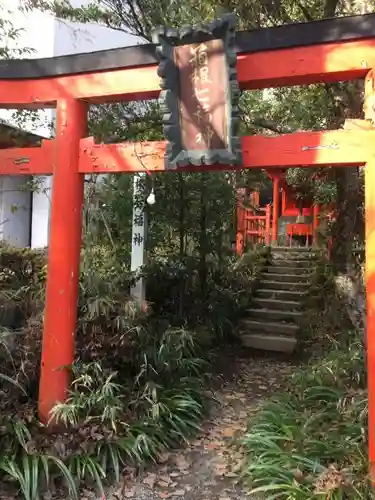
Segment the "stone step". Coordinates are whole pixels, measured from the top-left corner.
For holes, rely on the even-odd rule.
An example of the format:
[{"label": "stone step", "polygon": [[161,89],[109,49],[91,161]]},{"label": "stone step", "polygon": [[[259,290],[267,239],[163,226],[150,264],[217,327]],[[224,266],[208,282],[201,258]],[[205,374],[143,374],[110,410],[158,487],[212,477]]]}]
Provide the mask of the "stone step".
[{"label": "stone step", "polygon": [[307,284],[310,283],[312,277],[311,274],[288,274],[274,273],[269,272],[265,273],[262,273],[261,278],[263,280],[277,282],[290,282],[288,283],[302,282]]},{"label": "stone step", "polygon": [[269,279],[265,279],[263,274],[258,287],[263,288],[274,290],[281,290],[300,291],[307,292],[309,286],[309,282],[298,282],[278,280],[277,281]]},{"label": "stone step", "polygon": [[299,268],[314,269],[316,262],[312,259],[290,259],[284,258],[286,259],[270,259],[269,261],[269,265],[272,266],[288,267]]},{"label": "stone step", "polygon": [[296,275],[304,275],[307,279],[311,278],[312,274],[311,276],[310,266],[306,267],[299,266],[284,266],[284,264],[275,263],[271,265],[269,265],[264,269],[267,273],[276,274],[282,274],[289,275],[287,274]]},{"label": "stone step", "polygon": [[[255,294],[254,301],[260,299],[274,300],[281,301],[300,301],[304,299],[305,295],[305,290],[277,289],[279,288],[259,288]],[[279,284],[277,283],[275,286]]]},{"label": "stone step", "polygon": [[[266,298],[254,297],[252,300],[252,305],[260,308],[276,310],[295,311],[299,310],[301,307],[300,301],[290,300],[284,300],[280,299]],[[283,294],[289,292],[280,291],[279,293]],[[265,292],[273,292],[270,290],[265,290]],[[300,295],[298,293],[297,299]]]},{"label": "stone step", "polygon": [[297,342],[295,338],[273,335],[267,335],[257,334],[246,334],[241,337],[241,341],[244,346],[256,349],[271,351],[275,352],[292,353],[294,350]]},{"label": "stone step", "polygon": [[271,253],[271,257],[276,260],[286,259],[293,260],[306,260],[315,261],[322,256],[322,252],[318,250],[312,250],[308,248],[284,247],[280,247],[272,249]]},{"label": "stone step", "polygon": [[274,321],[269,321],[250,319],[244,318],[240,324],[240,328],[241,334],[245,334],[253,332],[262,333],[268,333],[274,335],[295,336],[299,330],[299,326],[289,323]]},{"label": "stone step", "polygon": [[271,260],[274,262],[281,262],[286,260],[293,261],[303,261],[308,265],[314,265],[318,262],[318,258],[314,256],[309,256],[307,253],[306,255],[294,254],[291,253],[286,255],[282,254],[272,255]]},{"label": "stone step", "polygon": [[289,253],[293,252],[307,254],[317,254],[321,255],[324,251],[323,249],[310,247],[284,246],[274,246],[276,247],[271,247],[271,253]]},{"label": "stone step", "polygon": [[290,322],[292,323],[297,321],[301,318],[303,313],[301,311],[287,310],[276,309],[256,308],[251,308],[247,310],[247,314],[250,319],[254,318],[255,320],[259,319],[260,320],[267,319],[271,321],[275,321]]}]

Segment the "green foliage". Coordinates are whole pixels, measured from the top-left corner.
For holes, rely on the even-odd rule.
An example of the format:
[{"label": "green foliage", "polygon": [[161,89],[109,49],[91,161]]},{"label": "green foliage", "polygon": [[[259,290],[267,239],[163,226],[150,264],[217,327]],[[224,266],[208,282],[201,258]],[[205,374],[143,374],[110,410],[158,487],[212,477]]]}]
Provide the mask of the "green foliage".
[{"label": "green foliage", "polygon": [[218,339],[226,339],[231,336],[239,319],[243,316],[246,309],[250,303],[253,289],[259,270],[265,262],[268,256],[268,250],[262,247],[254,249],[243,256],[239,261],[232,257],[227,257],[221,261],[212,258],[206,262],[205,282],[203,288],[199,273],[199,259],[193,258],[155,260],[143,269],[143,275],[146,280],[148,299],[156,316],[166,318],[171,324],[178,325],[188,324],[191,328],[205,327]]},{"label": "green foliage", "polygon": [[[153,176],[152,181],[148,178],[141,181],[142,190],[137,201],[140,207],[144,206],[152,184],[156,194],[156,204],[152,207],[144,207],[149,219],[149,230],[147,246],[151,256],[164,257],[172,255],[189,256],[200,254],[221,256],[231,252],[230,245],[235,233],[233,214],[235,205],[234,195],[237,184],[233,175],[221,173],[199,174],[195,173],[166,173]],[[88,230],[85,239],[87,244],[106,245],[108,249],[124,259],[130,259],[133,184],[133,177],[128,175],[107,176],[100,185],[92,186],[93,194],[87,198],[85,223]]]},{"label": "green foliage", "polygon": [[265,404],[242,440],[247,459],[243,472],[252,489],[252,494],[263,492],[269,498],[294,500],[325,499],[340,500],[345,498],[358,500],[368,498],[370,493],[367,484],[367,398],[364,348],[361,340],[356,332],[346,332],[345,338],[331,339],[328,353],[323,359],[315,360],[292,377],[289,394],[278,397],[273,401]]},{"label": "green foliage", "polygon": [[45,282],[45,273],[46,267],[45,250],[39,251],[27,249],[21,249],[12,247],[3,243],[0,246],[0,278],[1,288],[6,289],[19,289],[26,286],[31,287],[38,292]]},{"label": "green foliage", "polygon": [[191,0],[182,6],[175,0],[163,0],[158,2],[151,0],[136,0],[131,2],[127,0],[93,0],[85,7],[75,8],[69,0],[23,0],[26,7],[36,7],[54,12],[58,17],[75,20],[81,22],[94,22],[137,35],[150,41],[151,28],[158,25],[167,25],[176,27],[208,21],[224,12],[235,12],[238,17],[238,23],[241,29],[255,28],[299,21],[308,21],[325,17],[330,17],[355,10],[357,6],[352,3],[341,3],[337,0],[310,0],[302,3],[293,0],[281,1],[247,0],[243,1],[229,0],[214,3],[204,0]]},{"label": "green foliage", "polygon": [[161,112],[158,100],[151,100],[96,106],[91,106],[89,116],[90,120],[89,124],[90,134],[99,142],[104,141],[116,143],[128,140],[136,141],[151,140],[163,140],[163,136],[161,122]]},{"label": "green foliage", "polygon": [[[18,485],[20,496],[28,500],[37,500],[52,479],[59,478],[69,491],[70,498],[77,498],[80,484],[90,480],[102,491],[109,480],[117,479],[124,464],[131,463],[138,466],[150,460],[156,461],[165,449],[178,445],[199,429],[201,419],[208,409],[209,399],[204,386],[206,372],[209,368],[212,336],[223,337],[232,330],[251,296],[251,284],[268,253],[264,248],[256,248],[241,259],[209,257],[206,262],[207,278],[203,288],[199,271],[200,255],[180,260],[156,260],[143,270],[149,281],[149,295],[155,299],[147,313],[129,298],[129,290],[134,278],[112,248],[105,245],[93,245],[84,247],[82,257],[76,361],[72,368],[73,381],[67,400],[55,406],[51,415],[51,422],[62,425],[65,430],[51,435],[45,433],[35,414],[42,326],[39,316],[46,270],[44,252],[3,248],[0,258],[3,266],[3,291],[21,288],[20,305],[29,304],[29,315],[22,317],[22,329],[4,330],[0,344],[1,361],[0,390],[3,397],[0,421],[0,445],[3,451],[0,467],[0,479],[5,484]],[[189,308],[173,302],[173,285],[178,291],[184,286],[183,299]],[[196,327],[195,332],[185,327]]]},{"label": "green foliage", "polygon": [[309,362],[293,374],[286,392],[263,404],[241,441],[246,458],[242,472],[253,494],[263,492],[270,498],[292,500],[329,499],[333,500],[350,499],[356,500],[372,498],[367,481],[367,438],[368,434],[367,415],[368,409],[366,359],[363,338],[359,332],[350,329],[347,312],[335,294],[333,268],[323,259],[317,265],[307,303],[306,323],[310,326],[305,332],[303,355],[309,354]]},{"label": "green foliage", "polygon": [[[20,492],[25,500],[38,500],[41,498],[40,493],[40,485],[42,482],[48,487],[52,470],[59,473],[66,482],[68,486],[69,495],[72,500],[78,499],[78,496],[73,477],[70,472],[62,461],[53,455],[30,455],[24,448],[23,443],[17,442],[17,437],[15,437],[14,446],[17,450],[17,455],[10,457],[6,456],[0,459],[0,470],[20,486]],[[26,427],[22,430],[28,438],[29,433]],[[20,426],[18,426],[18,432],[20,432]]]},{"label": "green foliage", "polygon": [[[26,395],[35,400],[35,394],[30,393],[24,386],[33,385],[37,375],[35,368],[40,352],[42,315],[44,303],[44,289],[46,274],[46,265],[45,252],[26,249],[17,249],[2,243],[0,247],[0,351],[1,373],[0,377],[4,383],[6,396],[10,393],[15,397],[3,400],[3,407],[14,411],[19,401],[25,399]],[[0,417],[0,422],[7,418],[7,413],[4,417]]]},{"label": "green foliage", "polygon": [[[5,330],[0,337],[0,392],[2,399],[0,422],[0,445],[3,453],[0,462],[0,478],[2,485],[17,486],[21,497],[27,500],[38,500],[51,481],[57,482],[56,487],[67,487],[70,498],[77,498],[80,484],[90,480],[103,492],[108,481],[118,479],[124,464],[140,465],[150,460],[155,461],[166,449],[177,445],[199,430],[200,422],[208,407],[209,399],[204,388],[205,373],[209,366],[209,348],[201,346],[201,336],[183,328],[169,328],[166,321],[140,310],[138,305],[127,297],[132,278],[111,252],[103,247],[94,246],[83,251],[79,310],[80,320],[77,338],[77,361],[72,367],[73,380],[70,393],[66,401],[55,406],[51,415],[52,422],[63,425],[63,433],[57,426],[55,434],[45,433],[35,414],[36,393],[34,387],[39,381],[38,359],[40,355],[41,323],[32,316],[23,318],[22,331]],[[0,257],[3,264],[3,278],[4,290],[28,286],[20,302],[30,302],[33,315],[40,305],[35,299],[45,281],[45,262],[43,253],[4,247]],[[10,344],[8,334],[16,342]]]},{"label": "green foliage", "polygon": [[[120,372],[116,372],[98,362],[78,362],[72,367],[73,379],[70,395],[65,402],[56,405],[51,415],[53,422],[64,425],[65,431],[51,436],[41,434],[40,426],[32,413],[22,417],[24,408],[12,419],[3,415],[4,426],[0,428],[0,442],[3,452],[0,464],[0,471],[12,477],[26,500],[38,500],[50,477],[54,477],[58,471],[68,487],[70,498],[77,498],[79,484],[90,478],[102,492],[107,481],[114,478],[119,481],[120,471],[125,464],[139,465],[150,460],[156,461],[166,449],[176,445],[198,430],[200,421],[207,408],[208,398],[203,389],[204,373],[207,365],[194,335],[184,330],[161,330],[157,333],[154,328],[154,335],[145,330],[134,334],[137,342],[133,354]],[[0,383],[17,383],[0,377]],[[133,371],[135,376],[129,377]]]},{"label": "green foliage", "polygon": [[24,47],[19,47],[17,43],[16,43],[23,30],[15,27],[11,19],[11,14],[5,6],[1,5],[0,6],[0,59],[8,59],[16,57],[21,57],[31,53],[32,51],[31,49]]},{"label": "green foliage", "polygon": [[89,423],[95,425],[96,421],[107,424],[111,428],[116,431],[116,424],[124,413],[123,404],[121,401],[121,386],[114,382],[115,373],[106,373],[100,364],[96,363],[91,363],[87,364],[76,364],[72,366],[73,377],[71,393],[66,402],[57,404],[51,413],[50,420],[58,423],[62,422],[66,427],[69,426],[85,425]]}]

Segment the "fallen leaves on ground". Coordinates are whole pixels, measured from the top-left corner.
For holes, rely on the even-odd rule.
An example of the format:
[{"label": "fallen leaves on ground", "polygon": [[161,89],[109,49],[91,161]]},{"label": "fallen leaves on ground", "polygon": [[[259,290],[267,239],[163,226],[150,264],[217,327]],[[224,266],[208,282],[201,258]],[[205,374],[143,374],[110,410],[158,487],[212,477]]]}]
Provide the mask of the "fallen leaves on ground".
[{"label": "fallen leaves on ground", "polygon": [[135,497],[136,489],[137,488],[133,487],[132,488],[125,490],[124,495],[125,498],[133,498]]},{"label": "fallen leaves on ground", "polygon": [[109,496],[108,500],[123,499],[146,500],[177,500],[181,497],[185,500],[248,500],[248,491],[240,484],[239,472],[245,459],[241,449],[235,447],[234,442],[238,434],[244,432],[252,415],[264,396],[271,396],[275,391],[279,391],[292,369],[287,363],[260,359],[238,360],[236,368],[238,372],[236,378],[216,389],[215,396],[219,404],[215,406],[210,420],[206,421],[201,434],[191,440],[186,448],[163,454],[158,457],[158,463],[138,480],[138,487],[134,486],[133,476],[127,483],[122,496],[117,497]]},{"label": "fallen leaves on ground", "polygon": [[149,474],[143,479],[143,483],[149,487],[151,489],[153,489],[157,478],[156,474]]}]

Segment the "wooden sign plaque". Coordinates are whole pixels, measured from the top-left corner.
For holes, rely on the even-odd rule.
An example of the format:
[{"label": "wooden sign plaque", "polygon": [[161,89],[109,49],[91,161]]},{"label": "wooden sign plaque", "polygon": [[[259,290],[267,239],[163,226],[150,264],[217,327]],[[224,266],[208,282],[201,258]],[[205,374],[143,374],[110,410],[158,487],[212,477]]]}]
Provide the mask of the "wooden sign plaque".
[{"label": "wooden sign plaque", "polygon": [[235,31],[235,15],[225,15],[220,19],[208,24],[174,30],[166,28],[159,28],[154,31],[153,37],[158,46],[160,61],[158,72],[162,82],[161,102],[162,106],[164,133],[167,139],[166,156],[166,168],[174,169],[190,165],[199,166],[216,164],[239,165],[243,162],[240,141],[237,135],[238,119],[237,115],[239,92],[236,69],[236,54],[234,49]]}]

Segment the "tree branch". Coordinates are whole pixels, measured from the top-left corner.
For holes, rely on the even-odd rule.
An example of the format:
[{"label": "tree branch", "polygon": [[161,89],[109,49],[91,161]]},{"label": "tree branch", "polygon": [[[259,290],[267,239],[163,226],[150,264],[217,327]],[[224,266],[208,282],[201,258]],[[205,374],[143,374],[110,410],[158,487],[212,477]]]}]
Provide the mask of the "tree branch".
[{"label": "tree branch", "polygon": [[288,133],[289,131],[282,127],[281,127],[274,123],[266,120],[264,119],[259,118],[254,120],[249,120],[248,124],[253,126],[254,127],[258,127],[269,130],[275,133],[280,135]]},{"label": "tree branch", "polygon": [[340,0],[325,0],[323,15],[324,18],[330,18],[335,16],[337,5],[338,7],[339,1]]},{"label": "tree branch", "polygon": [[279,126],[275,123],[261,118],[254,119],[250,119],[250,118],[246,116],[242,116],[242,120],[245,124],[247,127],[254,128],[260,128],[271,131],[272,132],[279,135],[285,134],[290,132],[291,131],[287,129]]},{"label": "tree branch", "polygon": [[297,5],[298,7],[301,11],[306,20],[307,21],[309,22],[314,20],[313,16],[311,16],[311,15],[305,6],[299,2],[297,2]]}]

